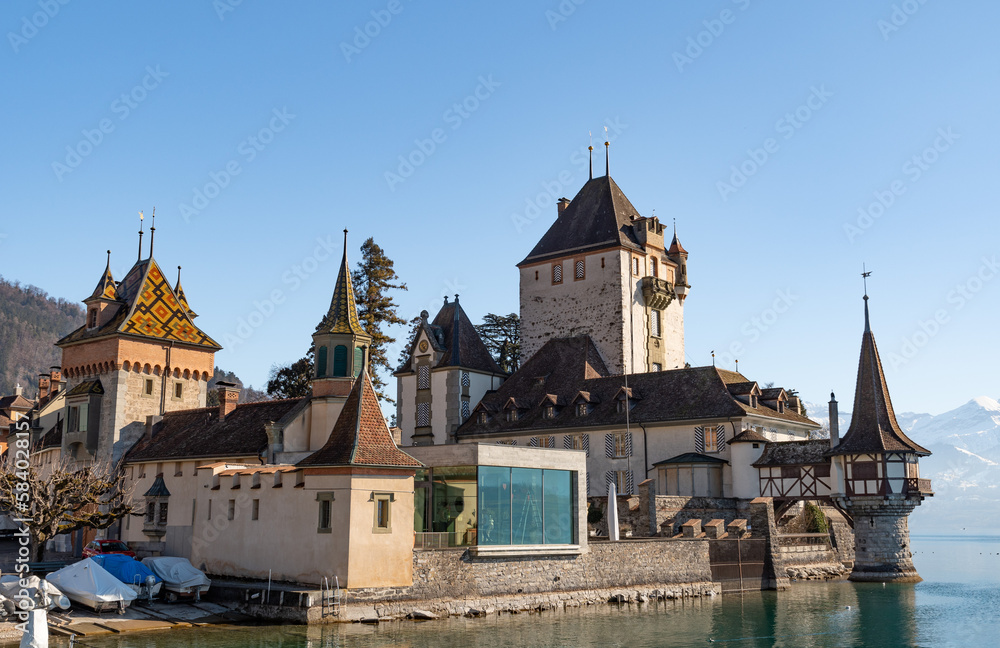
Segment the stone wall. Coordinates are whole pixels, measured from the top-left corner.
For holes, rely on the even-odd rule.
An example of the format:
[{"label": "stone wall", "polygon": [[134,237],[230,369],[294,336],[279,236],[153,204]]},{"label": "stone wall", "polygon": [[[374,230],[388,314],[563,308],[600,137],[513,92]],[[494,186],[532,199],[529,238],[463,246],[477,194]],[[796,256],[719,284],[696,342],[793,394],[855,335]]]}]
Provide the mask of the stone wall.
[{"label": "stone wall", "polygon": [[[656,535],[673,536],[680,532],[680,525],[691,519],[699,519],[704,523],[717,519],[723,519],[727,525],[735,519],[746,519],[748,515],[748,501],[734,498],[716,498],[655,495],[655,523]],[[639,496],[618,496],[619,531],[621,537],[648,537],[652,535],[650,523],[650,497],[643,483],[638,488]],[[600,521],[587,527],[596,533],[599,537],[608,537],[606,517],[602,517]],[[589,507],[596,507],[603,511],[606,507],[607,497],[595,496],[588,498]]]}]

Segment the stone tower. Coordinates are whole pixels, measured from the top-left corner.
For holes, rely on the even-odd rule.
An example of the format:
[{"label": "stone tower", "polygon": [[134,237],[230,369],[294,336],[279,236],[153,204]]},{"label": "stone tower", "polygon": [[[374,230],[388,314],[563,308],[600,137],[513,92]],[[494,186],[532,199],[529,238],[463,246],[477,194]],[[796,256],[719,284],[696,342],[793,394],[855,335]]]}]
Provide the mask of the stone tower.
[{"label": "stone tower", "polygon": [[222,348],[192,322],[195,316],[184,297],[172,289],[150,250],[150,257],[138,260],[120,283],[115,281],[110,270],[110,259],[92,294],[83,301],[87,308],[86,323],[57,342],[62,351],[62,374],[66,382],[65,426],[62,447],[63,456],[80,461],[117,461],[145,431],[147,417],[157,417],[168,411],[205,407],[208,383],[214,372],[214,353]]},{"label": "stone tower", "polygon": [[682,368],[685,364],[684,349],[683,305],[687,294],[687,254],[675,234],[669,248],[665,247],[663,226],[656,217],[641,217],[610,175],[589,180],[572,200],[560,199],[556,221],[520,264],[521,357],[525,362],[551,338],[590,334],[608,368],[618,374]]},{"label": "stone tower", "polygon": [[833,501],[853,518],[856,556],[850,579],[856,581],[880,581],[915,582],[921,580],[912,563],[907,516],[931,493],[930,480],[919,478],[918,457],[931,455],[929,451],[909,439],[900,428],[895,418],[883,370],[869,322],[868,298],[865,294],[865,327],[862,342],[852,418],[848,432],[830,451],[834,473]]},{"label": "stone tower", "polygon": [[[315,435],[327,435],[333,427],[358,376],[366,369],[372,337],[362,326],[359,319],[347,256],[347,230],[344,230],[344,251],[330,306],[313,335],[314,347],[314,377],[311,384],[313,413],[312,426]],[[309,448],[326,441],[324,436],[311,439]]]},{"label": "stone tower", "polygon": [[397,421],[401,431],[402,446],[455,443],[454,434],[486,392],[499,387],[507,376],[497,364],[461,306],[457,295],[451,304],[446,296],[443,306],[432,321],[428,321],[428,311],[422,311],[417,331],[409,347],[407,359],[395,373],[397,380]]}]

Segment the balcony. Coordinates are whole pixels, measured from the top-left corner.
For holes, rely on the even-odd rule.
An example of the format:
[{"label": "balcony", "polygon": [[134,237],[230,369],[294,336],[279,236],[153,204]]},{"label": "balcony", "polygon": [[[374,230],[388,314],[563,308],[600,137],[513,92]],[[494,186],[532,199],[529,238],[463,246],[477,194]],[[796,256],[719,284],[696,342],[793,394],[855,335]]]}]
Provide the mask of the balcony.
[{"label": "balcony", "polygon": [[915,494],[933,496],[934,494],[932,490],[930,479],[912,478],[906,478],[904,493],[907,494]]},{"label": "balcony", "polygon": [[642,277],[641,284],[641,289],[646,305],[650,308],[658,310],[663,310],[669,305],[676,295],[672,284],[665,280],[650,276]]}]

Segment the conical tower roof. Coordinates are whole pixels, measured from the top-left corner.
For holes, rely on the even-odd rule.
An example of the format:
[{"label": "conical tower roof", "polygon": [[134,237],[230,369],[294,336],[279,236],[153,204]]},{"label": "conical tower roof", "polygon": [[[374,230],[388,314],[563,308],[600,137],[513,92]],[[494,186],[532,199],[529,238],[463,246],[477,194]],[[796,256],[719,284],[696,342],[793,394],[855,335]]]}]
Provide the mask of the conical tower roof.
[{"label": "conical tower roof", "polygon": [[367,371],[362,371],[356,380],[330,435],[323,447],[299,462],[298,466],[367,466],[409,468],[423,467],[421,463],[397,447],[387,426]]},{"label": "conical tower roof", "polygon": [[838,446],[829,453],[835,455],[898,452],[906,452],[930,456],[930,451],[912,441],[901,429],[896,420],[874,336],[870,327],[867,295],[865,295],[865,328],[862,340],[853,411],[849,429]]},{"label": "conical tower roof", "polygon": [[186,311],[189,317],[194,318],[198,316],[190,307],[186,298],[183,288],[182,288],[180,276],[181,266],[178,266],[178,275],[176,284],[174,290],[178,302]]},{"label": "conical tower roof", "polygon": [[345,238],[343,256],[329,310],[317,327],[315,333],[328,333],[354,335],[370,337],[362,326],[358,317],[355,294],[353,290],[350,271],[347,256],[346,238],[348,230],[344,230]]},{"label": "conical tower roof", "polygon": [[110,270],[110,249],[108,255],[107,264],[101,278],[91,295],[84,301],[86,302],[91,300],[100,299],[114,300],[118,299],[115,281]]}]

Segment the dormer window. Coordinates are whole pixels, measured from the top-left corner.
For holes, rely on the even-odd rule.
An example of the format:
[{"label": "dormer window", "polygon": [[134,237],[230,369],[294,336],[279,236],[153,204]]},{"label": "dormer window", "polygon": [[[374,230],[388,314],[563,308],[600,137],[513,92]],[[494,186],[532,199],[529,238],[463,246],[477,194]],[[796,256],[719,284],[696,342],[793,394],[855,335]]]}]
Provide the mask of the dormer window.
[{"label": "dormer window", "polygon": [[785,404],[784,401],[779,400],[777,404],[777,409],[778,413],[784,413],[785,408]]},{"label": "dormer window", "polygon": [[551,419],[555,418],[555,406],[549,405],[543,408],[543,418],[547,419]]},{"label": "dormer window", "polygon": [[516,422],[518,419],[518,410],[513,408],[506,410],[506,420],[509,422]]},{"label": "dormer window", "polygon": [[581,417],[587,416],[588,412],[588,403],[578,403],[576,409],[576,416]]},{"label": "dormer window", "polygon": [[478,415],[478,420],[479,424],[486,424],[488,421],[488,416],[487,412],[483,411],[481,411]]},{"label": "dormer window", "polygon": [[756,395],[751,395],[750,398],[750,405],[751,407],[756,409],[758,406],[758,399]]},{"label": "dormer window", "polygon": [[92,329],[97,327],[98,313],[98,309],[95,307],[93,307],[88,310],[88,321],[87,328]]}]

